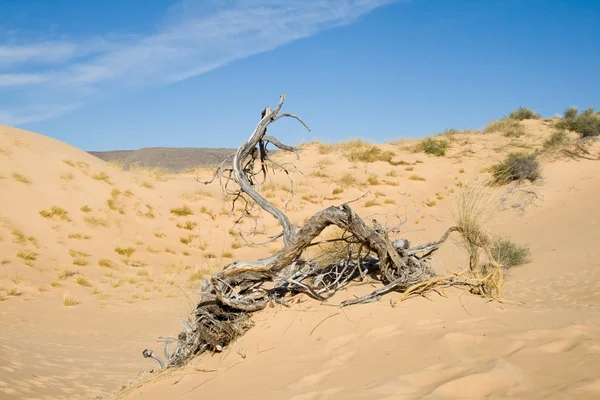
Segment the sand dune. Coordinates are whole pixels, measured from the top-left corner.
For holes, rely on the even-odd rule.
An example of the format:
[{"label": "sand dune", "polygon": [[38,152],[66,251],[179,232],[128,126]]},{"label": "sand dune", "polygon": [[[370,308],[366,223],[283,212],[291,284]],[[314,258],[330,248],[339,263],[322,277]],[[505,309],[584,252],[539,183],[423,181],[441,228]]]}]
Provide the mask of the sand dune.
[{"label": "sand dune", "polygon": [[[489,229],[531,247],[531,262],[508,271],[504,288],[505,303],[489,302],[459,290],[446,290],[447,297],[416,298],[390,307],[394,293],[375,303],[340,309],[301,297],[290,308],[274,307],[255,315],[256,326],[222,353],[202,356],[180,370],[142,376],[142,372],[157,367],[140,355],[143,348],[161,349],[157,337],[177,334],[196,297],[192,292],[201,277],[236,259],[256,259],[277,250],[278,242],[262,247],[244,245],[231,229],[250,230],[250,221],[236,227],[218,184],[203,186],[195,180],[209,178],[212,171],[204,169],[174,175],[152,168],[124,171],[71,146],[34,133],[0,126],[0,340],[0,398],[51,399],[109,398],[122,385],[133,385],[120,398],[152,399],[213,397],[263,399],[343,399],[350,398],[405,399],[497,399],[598,398],[600,394],[600,280],[596,247],[600,224],[595,208],[600,190],[600,162],[585,159],[573,160],[542,155],[543,180],[506,195],[507,187],[488,189],[496,200],[504,197],[504,209],[495,211]],[[396,167],[384,162],[353,162],[337,148],[316,143],[304,144],[298,162],[293,155],[277,154],[282,162],[295,162],[304,175],[292,170],[296,194],[287,207],[291,221],[298,224],[323,207],[371,194],[352,204],[361,216],[393,214],[406,219],[403,236],[416,243],[437,239],[452,223],[451,211],[462,183],[488,175],[482,171],[512,151],[540,149],[553,130],[550,120],[525,120],[526,135],[514,139],[498,133],[479,134],[467,133],[448,136],[451,145],[444,158],[411,151],[416,140],[379,145],[380,150],[392,152]],[[468,260],[460,246],[450,243],[434,258],[437,271],[459,270]],[[286,175],[279,172],[262,193],[280,207],[286,202]],[[368,286],[357,286],[335,296],[331,305],[373,289]],[[257,229],[269,234],[277,232],[277,223],[269,216],[261,220]],[[71,295],[75,305],[66,306]]]}]

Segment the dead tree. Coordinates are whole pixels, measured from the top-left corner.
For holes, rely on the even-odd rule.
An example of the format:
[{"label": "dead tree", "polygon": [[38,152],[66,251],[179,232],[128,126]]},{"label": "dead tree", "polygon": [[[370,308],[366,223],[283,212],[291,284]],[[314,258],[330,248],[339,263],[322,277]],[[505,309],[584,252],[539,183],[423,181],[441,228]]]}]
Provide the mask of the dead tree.
[{"label": "dead tree", "polygon": [[[403,298],[445,286],[465,285],[482,294],[490,290],[483,283],[488,277],[478,277],[474,280],[462,279],[459,274],[437,278],[428,261],[452,232],[461,232],[461,226],[450,227],[440,240],[414,247],[406,239],[391,241],[387,231],[374,219],[369,227],[346,203],[336,206],[331,206],[315,214],[299,229],[293,226],[286,214],[261,196],[256,187],[260,185],[259,176],[266,178],[269,166],[285,168],[270,157],[266,147],[270,143],[282,151],[298,153],[296,148],[283,144],[273,137],[265,135],[268,125],[284,117],[296,119],[308,129],[302,120],[294,114],[280,112],[285,99],[284,94],[273,111],[268,107],[262,111],[261,119],[250,138],[237,149],[230,167],[226,167],[227,160],[218,168],[209,183],[219,179],[228,195],[233,196],[233,204],[240,200],[244,202],[246,211],[257,206],[277,219],[282,228],[281,232],[270,240],[283,239],[283,247],[273,256],[255,261],[234,261],[213,276],[202,281],[198,292],[200,298],[188,321],[182,321],[185,329],[175,338],[166,338],[165,346],[166,367],[182,365],[198,354],[208,351],[219,351],[252,327],[251,314],[263,309],[272,302],[287,306],[286,297],[302,293],[321,302],[326,301],[338,291],[360,277],[368,277],[381,283],[381,287],[368,295],[340,303],[340,307],[379,300],[384,294],[394,291],[403,293]],[[345,231],[345,241],[361,246],[367,253],[324,266],[302,259],[303,253],[329,225],[334,225]],[[157,357],[151,350],[145,349],[143,355]],[[174,350],[170,352],[169,345],[176,342]]]}]

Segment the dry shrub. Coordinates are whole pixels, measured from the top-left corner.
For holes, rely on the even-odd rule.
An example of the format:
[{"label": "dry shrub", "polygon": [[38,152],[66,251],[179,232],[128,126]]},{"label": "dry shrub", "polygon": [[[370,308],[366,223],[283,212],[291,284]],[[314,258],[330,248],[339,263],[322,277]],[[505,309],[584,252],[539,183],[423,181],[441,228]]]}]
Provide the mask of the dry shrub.
[{"label": "dry shrub", "polygon": [[523,264],[523,263],[527,262],[531,254],[530,250],[528,246],[519,245],[506,238],[495,238],[490,249],[493,257],[497,262],[503,265],[506,269]]},{"label": "dry shrub", "polygon": [[507,118],[515,120],[520,121],[527,119],[537,119],[541,118],[541,115],[528,108],[522,106],[517,109],[518,110],[513,111],[509,114]]},{"label": "dry shrub", "polygon": [[518,121],[514,119],[508,119],[508,118],[490,122],[484,129],[484,133],[498,132],[502,133],[505,137],[519,137],[525,134],[525,130],[522,124]]},{"label": "dry shrub", "polygon": [[578,114],[578,110],[574,108],[570,108],[565,111],[564,118],[557,122],[555,126],[559,129],[563,129],[573,131],[579,133],[581,137],[594,137],[600,135],[600,115],[594,113],[594,109],[591,107]]},{"label": "dry shrub", "polygon": [[448,148],[450,144],[447,140],[441,139],[424,138],[416,147],[416,151],[440,157],[445,155]]},{"label": "dry shrub", "polygon": [[562,148],[563,147],[568,144],[570,140],[566,131],[561,129],[556,131],[544,142],[543,147],[544,151],[550,151]]},{"label": "dry shrub", "polygon": [[516,180],[520,182],[526,180],[535,181],[541,177],[540,166],[535,153],[528,154],[522,153],[510,153],[503,162],[500,163],[491,167],[492,177],[492,184],[501,185],[509,183]]}]

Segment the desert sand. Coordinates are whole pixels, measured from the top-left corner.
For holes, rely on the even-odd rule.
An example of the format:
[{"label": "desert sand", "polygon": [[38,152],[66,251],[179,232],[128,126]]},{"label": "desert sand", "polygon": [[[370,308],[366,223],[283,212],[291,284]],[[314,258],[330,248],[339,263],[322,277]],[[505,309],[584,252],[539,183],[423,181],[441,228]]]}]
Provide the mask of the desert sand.
[{"label": "desert sand", "polygon": [[[140,354],[147,347],[162,355],[160,336],[177,336],[197,297],[193,292],[201,278],[237,259],[254,260],[278,251],[281,241],[264,246],[245,245],[235,233],[252,228],[249,220],[235,227],[239,209],[232,214],[218,184],[202,185],[196,179],[208,179],[213,171],[201,168],[173,174],[148,167],[124,171],[81,150],[35,133],[0,125],[0,399],[163,399],[167,398],[326,399],[600,399],[600,282],[597,240],[600,234],[597,200],[600,195],[600,162],[588,158],[573,159],[542,153],[542,180],[515,188],[514,184],[487,189],[496,206],[488,229],[531,248],[530,261],[506,271],[501,302],[487,300],[456,288],[390,305],[400,295],[391,293],[374,303],[338,308],[340,301],[372,291],[371,285],[356,285],[322,304],[301,295],[289,308],[276,305],[254,315],[255,326],[221,353],[201,355],[181,369],[158,373],[156,363]],[[301,224],[318,210],[370,194],[351,204],[360,217],[379,218],[387,214],[405,221],[400,235],[415,244],[436,240],[452,223],[452,213],[461,187],[488,175],[485,169],[511,152],[540,150],[553,131],[553,119],[524,120],[525,135],[515,138],[496,133],[460,133],[446,136],[451,144],[445,156],[437,157],[412,151],[417,139],[377,145],[405,164],[350,162],[341,146],[303,143],[298,161],[294,155],[277,154],[281,162],[294,162],[300,172],[292,170],[296,193],[286,209],[293,223]],[[433,260],[439,273],[462,270],[469,259],[457,240],[445,244]],[[280,171],[262,193],[281,208],[286,200],[287,177]],[[257,229],[270,234],[278,233],[277,221],[265,214]],[[346,182],[348,173],[357,181]]]}]

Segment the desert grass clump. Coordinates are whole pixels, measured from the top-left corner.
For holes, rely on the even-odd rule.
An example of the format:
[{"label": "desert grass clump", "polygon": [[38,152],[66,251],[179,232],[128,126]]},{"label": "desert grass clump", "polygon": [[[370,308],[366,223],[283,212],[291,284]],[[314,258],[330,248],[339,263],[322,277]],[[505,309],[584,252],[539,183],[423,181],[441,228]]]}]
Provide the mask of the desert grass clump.
[{"label": "desert grass clump", "polygon": [[193,211],[186,205],[183,206],[179,208],[174,208],[170,210],[170,213],[177,216],[185,216],[192,215],[193,213]]},{"label": "desert grass clump", "polygon": [[500,163],[491,167],[492,177],[492,184],[499,185],[507,184],[515,180],[520,182],[526,180],[535,181],[541,177],[540,165],[535,153],[528,154],[522,153],[510,153],[503,162]]},{"label": "desert grass clump", "polygon": [[130,247],[124,248],[120,247],[116,247],[114,250],[116,253],[127,258],[131,257],[131,255],[137,250],[134,248]]},{"label": "desert grass clump", "polygon": [[198,270],[197,270],[191,274],[188,278],[188,281],[198,281],[203,279],[205,275],[202,271]]},{"label": "desert grass clump", "polygon": [[522,121],[526,119],[537,119],[541,118],[541,115],[526,107],[521,106],[517,109],[513,111],[508,115],[507,119],[512,119],[518,121]]},{"label": "desert grass clump", "polygon": [[412,175],[407,179],[411,180],[416,181],[426,181],[426,179],[417,175]]},{"label": "desert grass clump", "polygon": [[12,176],[15,180],[21,183],[27,184],[31,184],[32,183],[30,179],[24,175],[19,173],[13,173]]},{"label": "desert grass clump", "polygon": [[367,182],[368,184],[373,186],[381,184],[380,183],[380,181],[377,175],[373,174],[370,174],[367,180]]},{"label": "desert grass clump", "polygon": [[347,159],[352,162],[356,162],[373,163],[379,161],[390,163],[395,155],[392,151],[382,151],[379,147],[372,145],[367,145],[360,148],[352,150],[346,155]]},{"label": "desert grass clump", "polygon": [[42,210],[38,213],[45,218],[50,219],[57,217],[68,222],[72,221],[70,217],[68,216],[68,212],[62,208],[58,206],[54,205],[50,210]]},{"label": "desert grass clump", "polygon": [[86,224],[93,227],[109,227],[109,221],[106,219],[104,219],[88,215],[83,219]]},{"label": "desert grass clump", "polygon": [[95,180],[103,181],[108,184],[112,184],[112,182],[109,175],[104,172],[105,171],[100,171],[100,172],[93,174],[91,177]]},{"label": "desert grass clump", "polygon": [[345,188],[353,187],[358,185],[358,181],[354,176],[354,175],[350,173],[346,173],[340,178],[339,178],[337,182],[340,187]]},{"label": "desert grass clump", "polygon": [[64,306],[70,307],[75,306],[79,304],[79,301],[72,295],[68,293],[65,293],[62,298],[62,302]]},{"label": "desert grass clump", "polygon": [[83,205],[80,209],[80,211],[85,212],[83,213],[87,213],[93,210],[87,205]]},{"label": "desert grass clump", "polygon": [[78,275],[79,273],[73,270],[68,269],[64,269],[60,272],[59,273],[58,277],[60,280],[64,280],[74,276]]},{"label": "desert grass clump", "polygon": [[543,147],[544,150],[547,151],[555,150],[561,148],[567,144],[568,144],[569,140],[568,133],[564,130],[561,129],[556,131],[544,142]]},{"label": "desert grass clump", "polygon": [[35,261],[37,258],[38,254],[35,252],[31,250],[27,249],[28,250],[23,250],[17,253],[17,257],[22,259],[26,261]]},{"label": "desert grass clump", "polygon": [[398,177],[398,172],[395,170],[390,170],[387,174],[386,172],[386,176],[391,177]]},{"label": "desert grass clump", "polygon": [[333,195],[337,195],[343,193],[345,189],[337,187],[333,189],[332,192]]},{"label": "desert grass clump", "polygon": [[441,139],[425,138],[417,145],[416,150],[428,154],[439,157],[445,155],[448,148],[449,148],[450,144],[447,140]]},{"label": "desert grass clump", "polygon": [[573,131],[579,134],[582,138],[591,137],[595,137],[600,135],[600,115],[594,113],[594,109],[590,107],[582,112],[580,114],[577,109],[568,109],[565,113],[565,117],[556,123],[555,128],[562,129]]},{"label": "desert grass clump", "polygon": [[76,283],[79,285],[86,287],[90,287],[91,285],[89,281],[85,277],[80,275],[76,279]]},{"label": "desert grass clump", "polygon": [[380,203],[376,201],[378,200],[373,199],[371,200],[369,200],[364,203],[364,207],[368,208],[372,207],[380,205],[378,204]]},{"label": "desert grass clump", "polygon": [[505,119],[498,120],[490,122],[484,129],[484,133],[501,132],[504,136],[509,137],[517,138],[522,136],[525,134],[525,130],[522,124],[518,121],[514,119],[505,118]]},{"label": "desert grass clump", "polygon": [[523,264],[528,261],[531,254],[529,247],[517,244],[506,238],[496,238],[491,245],[491,253],[495,261],[503,265],[506,269]]},{"label": "desert grass clump", "polygon": [[183,224],[179,223],[177,225],[178,228],[183,229],[190,230],[194,230],[198,224],[196,223],[198,222],[191,221],[187,221]]},{"label": "desert grass clump", "polygon": [[98,261],[98,265],[102,267],[111,269],[118,270],[119,268],[118,264],[117,264],[111,260],[106,258],[103,258]]},{"label": "desert grass clump", "polygon": [[80,233],[72,233],[67,236],[70,239],[84,240],[88,240],[92,237],[88,235],[84,235]]}]

